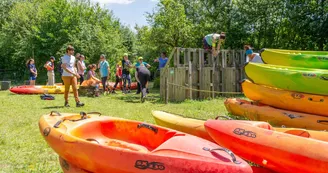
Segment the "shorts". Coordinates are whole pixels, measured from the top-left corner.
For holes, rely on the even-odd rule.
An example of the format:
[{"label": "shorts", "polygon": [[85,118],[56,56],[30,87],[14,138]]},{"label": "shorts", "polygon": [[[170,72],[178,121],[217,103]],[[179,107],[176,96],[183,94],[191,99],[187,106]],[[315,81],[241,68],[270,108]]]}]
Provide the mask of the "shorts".
[{"label": "shorts", "polygon": [[206,50],[211,50],[212,49],[212,45],[209,45],[206,40],[204,36],[203,41],[203,48]]},{"label": "shorts", "polygon": [[31,76],[30,75],[29,80],[36,80],[36,76]]}]

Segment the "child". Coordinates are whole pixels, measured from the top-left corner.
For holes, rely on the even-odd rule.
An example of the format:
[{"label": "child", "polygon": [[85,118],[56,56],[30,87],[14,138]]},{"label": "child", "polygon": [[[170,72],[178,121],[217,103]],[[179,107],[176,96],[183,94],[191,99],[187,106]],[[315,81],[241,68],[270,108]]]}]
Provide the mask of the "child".
[{"label": "child", "polygon": [[96,74],[97,65],[95,64],[91,64],[88,66],[89,70],[87,76],[87,80],[84,82],[88,82],[87,85],[90,86],[95,86],[99,85],[100,82],[101,84],[101,80],[100,80],[95,76]]},{"label": "child", "polygon": [[122,69],[121,62],[120,62],[116,64],[116,82],[111,92],[111,93],[116,94],[115,90],[117,86],[118,83],[120,83],[121,89],[123,92],[122,77]]},{"label": "child", "polygon": [[35,85],[35,83],[37,76],[37,68],[36,70],[34,59],[29,59],[26,64],[27,68],[29,69],[30,75],[29,79],[30,83],[30,85]]}]

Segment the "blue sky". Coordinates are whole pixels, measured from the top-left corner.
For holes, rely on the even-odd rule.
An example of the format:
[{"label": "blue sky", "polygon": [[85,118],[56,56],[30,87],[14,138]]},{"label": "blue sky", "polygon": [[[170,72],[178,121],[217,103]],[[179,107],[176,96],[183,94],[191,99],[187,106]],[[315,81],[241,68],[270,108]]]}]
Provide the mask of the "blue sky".
[{"label": "blue sky", "polygon": [[158,2],[158,0],[90,0],[94,2],[99,2],[103,7],[113,11],[115,17],[119,18],[121,22],[122,23],[128,26],[129,24],[131,28],[134,28],[135,24],[142,25],[148,25],[146,20],[145,13],[148,12],[152,12]]}]

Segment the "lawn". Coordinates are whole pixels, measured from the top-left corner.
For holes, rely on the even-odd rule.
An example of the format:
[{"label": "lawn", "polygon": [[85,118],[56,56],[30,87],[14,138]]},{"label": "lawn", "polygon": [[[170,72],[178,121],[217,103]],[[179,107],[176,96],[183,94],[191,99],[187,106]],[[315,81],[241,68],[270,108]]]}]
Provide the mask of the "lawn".
[{"label": "lawn", "polygon": [[222,115],[227,113],[223,104],[225,98],[219,98],[211,100],[197,101],[187,101],[180,103],[170,103],[166,105],[160,101],[159,95],[159,91],[151,89],[151,93],[145,103],[140,103],[139,95],[132,94],[124,95],[120,93],[116,95],[103,96],[96,98],[80,97],[86,106],[82,108],[75,107],[72,95],[70,95],[70,101],[71,107],[67,108],[63,107],[64,102],[63,95],[55,95],[56,99],[52,101],[45,101],[41,100],[39,95],[18,95],[12,94],[8,91],[0,91],[0,98],[0,172],[10,173],[15,172],[40,172],[44,173],[49,172],[62,172],[60,168],[57,155],[47,144],[39,132],[38,123],[40,116],[49,113],[53,110],[61,112],[79,113],[81,111],[89,112],[94,111],[100,112],[104,115],[113,116],[142,121],[149,123],[155,123],[151,114],[151,110],[161,110],[184,115],[190,117],[205,119],[214,118],[218,115]]}]

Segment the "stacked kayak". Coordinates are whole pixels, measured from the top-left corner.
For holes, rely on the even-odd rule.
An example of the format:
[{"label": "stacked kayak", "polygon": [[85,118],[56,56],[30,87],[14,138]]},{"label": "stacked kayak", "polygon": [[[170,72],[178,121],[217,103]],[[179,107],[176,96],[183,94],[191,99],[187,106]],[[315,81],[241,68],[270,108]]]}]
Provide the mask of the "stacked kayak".
[{"label": "stacked kayak", "polygon": [[328,69],[328,52],[326,51],[303,51],[291,50],[271,49],[263,49],[261,52],[262,61],[268,64],[299,67],[314,68],[321,69]]},{"label": "stacked kayak", "polygon": [[44,138],[53,150],[69,165],[74,165],[74,168],[82,170],[86,172],[120,172],[124,173],[145,172],[168,172],[172,173],[185,172],[206,172],[210,173],[225,172],[240,172],[251,173],[252,169],[246,162],[228,150],[216,144],[192,135],[145,123],[118,118],[98,116],[96,113],[64,114],[53,112],[51,114],[42,116],[39,122],[40,131]]},{"label": "stacked kayak", "polygon": [[[43,85],[22,85],[20,86],[16,86],[11,88],[10,90],[12,93],[21,94],[46,94],[44,93],[51,94],[63,94],[65,90],[65,87],[62,85],[49,86]],[[72,87],[70,87],[70,92],[72,92]]]},{"label": "stacked kayak", "polygon": [[241,84],[244,93],[246,97],[250,99],[267,105],[271,105],[272,107],[284,109],[293,111],[319,115],[328,116],[328,97],[326,96],[316,95],[297,92],[289,91],[263,85],[259,85],[255,84],[248,80],[244,80]]},{"label": "stacked kayak", "polygon": [[245,117],[251,120],[258,121],[265,121],[275,126],[293,127],[297,128],[301,128],[315,130],[328,130],[328,117],[320,116],[309,114],[297,112],[290,111],[281,109],[277,109],[270,106],[265,105],[254,102],[250,102],[242,99],[231,98],[226,100],[224,104],[228,112],[234,115],[241,116]]},{"label": "stacked kayak", "polygon": [[268,124],[266,126],[262,124],[258,126],[234,120],[208,120],[205,124],[206,130],[209,134],[218,144],[231,150],[238,155],[247,160],[250,160],[255,163],[278,172],[283,172],[324,173],[328,171],[328,155],[326,154],[328,151],[328,143],[323,141],[311,139],[306,137],[289,134],[276,131]]},{"label": "stacked kayak", "polygon": [[328,70],[317,69],[303,68],[282,66],[265,64],[253,63],[247,63],[245,66],[245,72],[247,76],[252,82],[260,85],[264,85],[286,90],[299,92],[312,94],[323,95],[328,95],[328,91],[326,86],[328,85]]}]

